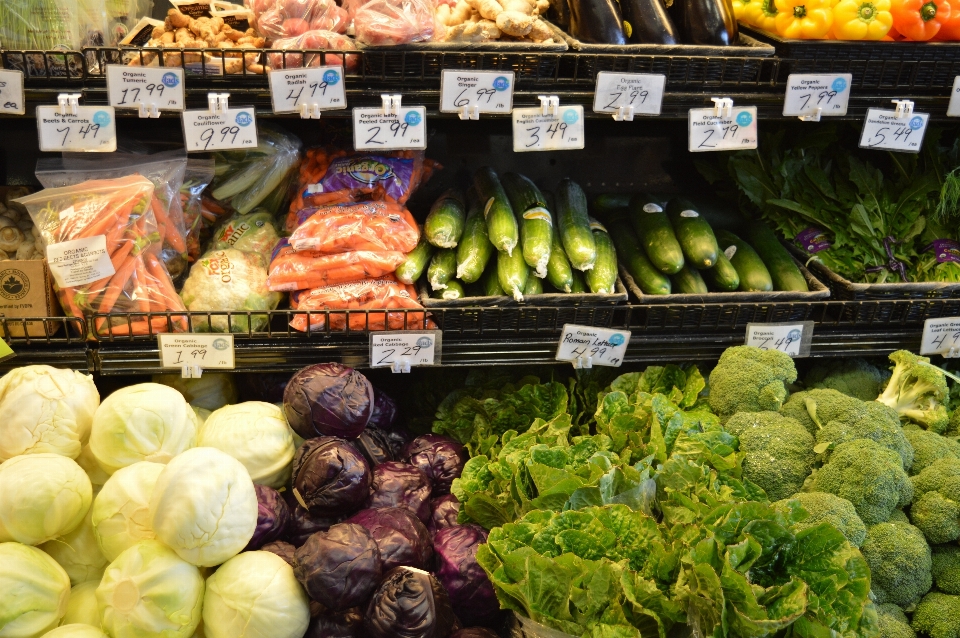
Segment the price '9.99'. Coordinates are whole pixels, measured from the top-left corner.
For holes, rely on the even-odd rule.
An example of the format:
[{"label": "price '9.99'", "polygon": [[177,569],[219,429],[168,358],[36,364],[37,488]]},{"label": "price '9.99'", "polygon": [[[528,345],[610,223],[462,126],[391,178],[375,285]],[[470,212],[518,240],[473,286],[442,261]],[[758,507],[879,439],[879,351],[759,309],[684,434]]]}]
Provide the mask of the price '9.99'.
[{"label": "price '9.99'", "polygon": [[191,152],[202,152],[222,150],[252,148],[257,146],[258,142],[254,108],[242,108],[238,109],[229,109],[215,113],[208,110],[184,110],[182,119],[187,150]]}]

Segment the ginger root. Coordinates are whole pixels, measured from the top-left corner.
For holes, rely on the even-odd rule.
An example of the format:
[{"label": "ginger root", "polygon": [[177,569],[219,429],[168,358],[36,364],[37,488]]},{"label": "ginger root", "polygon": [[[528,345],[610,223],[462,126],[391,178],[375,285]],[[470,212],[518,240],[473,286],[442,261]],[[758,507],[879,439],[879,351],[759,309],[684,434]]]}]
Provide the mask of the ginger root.
[{"label": "ginger root", "polygon": [[538,19],[534,21],[532,29],[527,35],[528,38],[537,43],[545,43],[549,40],[551,44],[555,34],[548,24],[542,20]]},{"label": "ginger root", "polygon": [[168,11],[166,19],[174,29],[180,28],[189,27],[192,19],[175,8],[172,8]]},{"label": "ginger root", "polygon": [[469,5],[473,8],[484,18],[490,20],[496,20],[497,16],[503,11],[503,8],[497,0],[466,0]]},{"label": "ginger root", "polygon": [[535,17],[515,11],[503,11],[496,16],[496,25],[502,32],[511,36],[520,37],[528,35],[532,30],[534,23]]}]

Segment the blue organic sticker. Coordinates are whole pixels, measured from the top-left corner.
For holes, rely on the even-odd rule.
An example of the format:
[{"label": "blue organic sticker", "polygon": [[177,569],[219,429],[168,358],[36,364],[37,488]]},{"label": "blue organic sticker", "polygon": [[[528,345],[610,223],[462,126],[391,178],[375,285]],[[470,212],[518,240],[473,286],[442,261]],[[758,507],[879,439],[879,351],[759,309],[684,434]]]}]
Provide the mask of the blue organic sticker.
[{"label": "blue organic sticker", "polygon": [[577,122],[579,117],[575,109],[569,109],[564,112],[562,117],[563,121],[568,124],[572,124]]},{"label": "blue organic sticker", "polygon": [[923,125],[923,120],[920,116],[915,116],[910,120],[909,125],[912,130],[919,130]]},{"label": "blue organic sticker", "polygon": [[405,116],[404,120],[408,125],[413,126],[420,124],[421,118],[420,114],[416,111],[410,110]]},{"label": "blue organic sticker", "polygon": [[245,111],[240,111],[237,115],[235,119],[236,123],[241,126],[247,126],[253,122],[253,119],[249,113]]},{"label": "blue organic sticker", "polygon": [[847,81],[843,78],[836,78],[833,82],[831,88],[838,93],[843,92],[847,87]]},{"label": "blue organic sticker", "polygon": [[179,79],[175,73],[169,72],[163,75],[161,81],[164,86],[172,88],[179,84]]},{"label": "blue organic sticker", "polygon": [[799,341],[802,335],[801,330],[793,329],[788,333],[787,338],[793,341]]},{"label": "blue organic sticker", "polygon": [[225,339],[221,338],[218,338],[213,341],[212,345],[214,349],[222,351],[222,350],[226,350],[229,346],[229,342]]},{"label": "blue organic sticker", "polygon": [[323,73],[323,81],[328,85],[334,85],[338,83],[340,78],[339,73],[335,70],[330,69]]},{"label": "blue organic sticker", "polygon": [[617,346],[622,345],[625,341],[624,335],[619,333],[615,333],[609,337],[609,341],[612,345]]},{"label": "blue organic sticker", "polygon": [[92,119],[94,124],[101,126],[106,126],[110,124],[111,120],[109,113],[105,111],[97,111],[94,115]]},{"label": "blue organic sticker", "polygon": [[418,339],[416,343],[417,346],[423,348],[429,348],[433,343],[432,338],[424,336]]},{"label": "blue organic sticker", "polygon": [[493,81],[492,85],[495,90],[499,91],[503,91],[509,88],[509,80],[503,76],[499,76]]},{"label": "blue organic sticker", "polygon": [[736,121],[739,126],[749,126],[752,122],[752,116],[748,111],[744,111],[737,114]]}]

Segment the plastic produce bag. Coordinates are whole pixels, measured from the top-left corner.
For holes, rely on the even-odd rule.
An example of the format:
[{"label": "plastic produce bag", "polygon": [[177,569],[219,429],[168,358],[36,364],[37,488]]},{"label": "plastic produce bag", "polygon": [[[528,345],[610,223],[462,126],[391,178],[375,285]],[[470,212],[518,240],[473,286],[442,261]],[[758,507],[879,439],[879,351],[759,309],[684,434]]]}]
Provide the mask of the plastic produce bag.
[{"label": "plastic produce bag", "polygon": [[347,13],[333,0],[275,0],[271,2],[253,1],[248,0],[247,6],[253,10],[256,16],[256,29],[275,44],[279,40],[296,37],[313,30],[345,33],[347,26]]},{"label": "plastic produce bag", "polygon": [[402,205],[392,202],[372,201],[302,209],[298,213],[299,225],[289,238],[290,245],[296,250],[313,250],[323,253],[335,253],[357,250],[410,252],[415,248],[419,239],[419,229],[411,213]]},{"label": "plastic produce bag", "polygon": [[[356,45],[352,39],[335,31],[325,30],[311,30],[299,35],[274,41],[270,48],[276,50],[291,50],[291,53],[271,52],[267,54],[268,65],[274,69],[308,67],[342,64],[346,72],[355,71],[358,63],[357,56],[350,56],[334,54],[304,53],[305,50],[328,50],[345,51],[356,50]],[[345,19],[345,15],[337,19]]]},{"label": "plastic produce bag", "polygon": [[370,46],[388,46],[433,40],[437,28],[435,18],[437,3],[433,0],[370,0],[357,7],[353,14],[354,30],[357,41]]},{"label": "plastic produce bag", "polygon": [[[399,283],[392,277],[382,277],[296,292],[291,295],[291,308],[306,311],[348,310],[423,309],[416,300],[416,291],[412,286]],[[349,315],[349,330],[392,330],[433,328],[433,322],[427,319],[425,313],[377,312],[356,312]],[[294,329],[304,332],[309,331],[317,331],[326,329],[327,314],[301,314],[296,314],[290,324]],[[347,325],[347,313],[330,313],[330,330],[343,330]]]},{"label": "plastic produce bag", "polygon": [[213,179],[215,170],[215,161],[206,159],[188,159],[183,184],[180,189],[181,206],[183,213],[186,232],[186,241],[188,261],[193,262],[200,257],[204,231],[207,227],[212,226],[217,218],[208,221],[204,215],[203,200],[202,196],[203,192]]},{"label": "plastic produce bag", "polygon": [[300,139],[267,125],[258,127],[258,148],[242,151],[226,151],[213,154],[216,161],[216,179],[212,187],[211,195],[214,199],[240,213],[247,213],[260,206],[272,212],[281,210],[287,196],[292,172],[299,159]]},{"label": "plastic produce bag", "polygon": [[355,251],[329,255],[314,251],[295,251],[284,238],[278,245],[270,264],[268,286],[273,291],[293,291],[333,285],[382,276],[393,272],[399,264],[405,260],[405,254],[397,251]]},{"label": "plastic produce bag", "polygon": [[20,50],[52,50],[56,49],[79,50],[82,38],[80,31],[80,8],[77,0],[3,0],[0,4],[0,42],[5,49]]}]

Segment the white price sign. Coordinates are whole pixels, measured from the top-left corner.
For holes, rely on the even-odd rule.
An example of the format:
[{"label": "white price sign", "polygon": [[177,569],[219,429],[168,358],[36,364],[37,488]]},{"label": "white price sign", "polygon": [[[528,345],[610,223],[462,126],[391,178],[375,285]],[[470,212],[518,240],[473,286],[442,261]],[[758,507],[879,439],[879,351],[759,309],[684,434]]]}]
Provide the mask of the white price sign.
[{"label": "white price sign", "polygon": [[300,112],[305,105],[309,111],[315,107],[320,111],[346,108],[345,86],[343,67],[339,65],[333,65],[309,68],[285,69],[271,70],[268,75],[273,109],[274,113],[285,113]]},{"label": "white price sign", "polygon": [[370,367],[390,367],[396,372],[409,372],[411,366],[438,365],[440,361],[442,331],[385,331],[370,333]]},{"label": "white price sign", "polygon": [[953,84],[947,111],[947,116],[952,117],[960,117],[960,76],[956,76]]},{"label": "white price sign", "polygon": [[583,106],[575,106],[560,106],[556,114],[549,112],[545,116],[541,107],[513,109],[513,146],[515,152],[564,150],[584,149]]},{"label": "white price sign", "polygon": [[796,358],[809,356],[813,327],[813,321],[806,321],[802,322],[762,323],[748,323],[746,333],[745,345],[756,347],[765,350],[778,350]]},{"label": "white price sign", "polygon": [[116,150],[115,110],[110,106],[77,106],[77,114],[61,113],[58,106],[37,106],[37,122],[39,133],[39,149],[44,152],[112,152]]},{"label": "white price sign", "polygon": [[149,67],[133,67],[122,65],[107,65],[106,70],[108,97],[110,105],[116,108],[147,109],[154,107],[159,111],[184,111],[184,72],[181,68]]},{"label": "white price sign", "polygon": [[162,368],[170,368],[231,369],[235,368],[234,336],[230,334],[180,334],[167,333],[157,335]]},{"label": "white price sign", "polygon": [[617,113],[620,107],[633,107],[633,114],[656,116],[660,115],[665,84],[666,76],[661,74],[643,74],[633,73],[599,72],[596,81],[593,111],[599,113]]},{"label": "white price sign", "polygon": [[847,111],[853,74],[789,74],[783,112],[783,116],[845,116]]},{"label": "white price sign", "polygon": [[565,323],[556,354],[556,360],[572,362],[578,367],[606,366],[619,367],[623,362],[625,354],[631,335],[630,331],[604,329]]},{"label": "white price sign", "polygon": [[353,108],[354,142],[355,150],[393,150],[410,149],[421,150],[426,148],[426,116],[424,107],[400,107],[398,114],[387,114],[380,108]]},{"label": "white price sign", "polygon": [[182,116],[185,143],[188,152],[200,152],[233,149],[244,149],[256,147],[258,143],[255,110],[251,108],[231,108],[217,112],[199,109],[183,111]]},{"label": "white price sign", "polygon": [[946,317],[948,318],[927,319],[924,323],[920,353],[922,355],[934,355],[938,354],[948,358],[954,358],[960,356],[960,317]]},{"label": "white price sign", "polygon": [[925,131],[930,114],[914,112],[905,116],[898,116],[896,110],[868,109],[859,144],[861,148],[918,153],[920,152]]},{"label": "white price sign", "polygon": [[6,114],[21,115],[25,114],[24,79],[23,72],[15,70],[0,70],[0,114]]},{"label": "white price sign", "polygon": [[511,112],[513,104],[513,96],[515,75],[513,71],[473,71],[443,70],[441,80],[441,95],[440,112],[457,113],[477,106],[479,113],[507,114]]},{"label": "white price sign", "polygon": [[757,148],[757,107],[737,107],[729,110],[729,114],[717,115],[717,108],[690,109],[688,119],[688,151],[699,152]]}]

